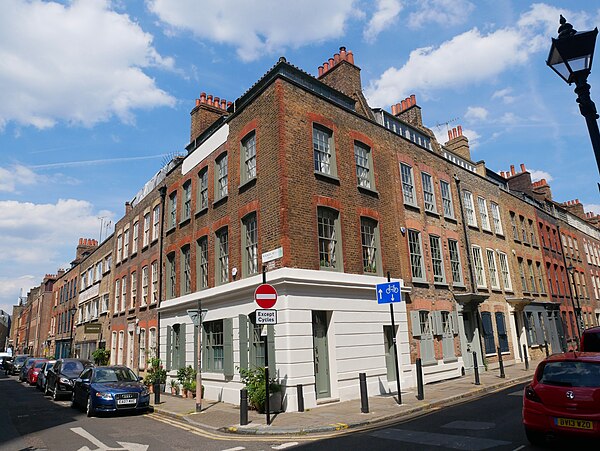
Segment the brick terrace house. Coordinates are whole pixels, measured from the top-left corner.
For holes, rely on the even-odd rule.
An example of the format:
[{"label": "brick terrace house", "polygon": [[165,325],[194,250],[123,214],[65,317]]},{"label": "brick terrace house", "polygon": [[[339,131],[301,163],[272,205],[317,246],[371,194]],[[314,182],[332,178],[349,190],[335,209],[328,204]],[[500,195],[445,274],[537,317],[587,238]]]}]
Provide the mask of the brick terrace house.
[{"label": "brick terrace house", "polygon": [[[414,95],[392,107],[392,113],[368,107],[352,53],[343,49],[320,68],[318,77],[311,76],[282,59],[233,104],[202,92],[192,112],[191,140],[177,180],[167,184],[164,231],[164,301],[160,308],[160,355],[172,376],[184,365],[196,365],[198,335],[202,333],[202,368],[207,397],[237,403],[240,384],[237,368],[262,365],[267,351],[271,368],[286,387],[286,408],[296,408],[296,384],[304,384],[307,405],[356,397],[358,372],[366,371],[371,393],[386,393],[395,389],[391,345],[394,335],[399,343],[401,386],[415,385],[413,363],[418,356],[423,360],[426,382],[457,376],[473,369],[472,351],[477,353],[480,368],[497,366],[498,350],[509,365],[548,342],[553,350],[561,349],[564,334],[558,305],[548,292],[545,254],[538,235],[538,212],[544,206],[521,193],[516,172],[500,175],[471,160],[468,141],[457,127],[443,147],[423,124]],[[261,267],[268,268],[266,277],[279,291],[277,326],[269,326],[266,351],[254,321],[253,290],[261,281]],[[375,303],[373,285],[383,281],[387,271],[404,282],[404,302],[395,309],[397,329],[392,331],[388,309]],[[185,310],[199,307],[208,310],[201,330],[193,326]],[[541,336],[532,342],[532,330]]]},{"label": "brick terrace house", "polygon": [[110,324],[110,335],[111,363],[127,365],[137,373],[143,372],[148,368],[151,358],[157,356],[158,324],[157,308],[159,304],[160,258],[160,251],[162,244],[162,221],[164,197],[164,185],[171,183],[172,173],[181,165],[181,159],[176,157],[147,182],[131,201],[126,203],[125,215],[116,223],[112,251],[114,266],[112,273]]},{"label": "brick terrace house", "polygon": [[[75,317],[76,329],[74,341],[75,355],[81,358],[93,360],[92,353],[99,348],[105,348],[107,340],[110,336],[110,323],[111,317],[109,309],[110,291],[112,284],[111,271],[113,267],[112,260],[114,241],[114,235],[110,235],[87,256],[80,264],[81,271],[79,276],[80,281],[77,312]],[[86,326],[90,324],[97,324],[97,326]],[[92,240],[93,244],[97,244],[96,240]],[[90,328],[99,328],[99,330]]]}]

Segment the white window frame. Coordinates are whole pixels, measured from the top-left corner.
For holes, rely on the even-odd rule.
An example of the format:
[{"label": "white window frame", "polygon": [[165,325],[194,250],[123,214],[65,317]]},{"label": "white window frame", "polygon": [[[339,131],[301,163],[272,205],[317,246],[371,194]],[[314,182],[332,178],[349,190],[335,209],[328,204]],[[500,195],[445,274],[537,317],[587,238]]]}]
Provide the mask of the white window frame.
[{"label": "white window frame", "polygon": [[500,208],[498,204],[494,202],[490,202],[490,203],[492,218],[494,226],[494,230],[497,235],[504,235],[503,230],[500,212]]},{"label": "white window frame", "polygon": [[142,291],[141,306],[146,306],[148,303],[148,294],[149,280],[148,269],[149,271],[148,265],[147,265],[142,268]]},{"label": "white window frame", "polygon": [[495,255],[495,250],[487,248],[486,251],[487,258],[490,277],[490,285],[492,289],[500,290],[499,274],[498,273]]},{"label": "white window frame", "polygon": [[478,227],[477,220],[475,213],[473,201],[473,197],[472,193],[468,191],[464,191],[463,196],[465,212],[467,219],[467,225],[474,227]]},{"label": "white window frame", "polygon": [[487,201],[484,197],[478,196],[478,205],[482,227],[482,229],[487,231],[491,231],[489,216],[487,208]]},{"label": "white window frame", "polygon": [[324,174],[328,176],[336,177],[337,175],[335,152],[333,136],[333,131],[326,127],[319,124],[314,123],[312,132],[313,158],[314,169],[315,173]]},{"label": "white window frame", "polygon": [[440,180],[440,189],[444,216],[451,219],[455,218],[451,187],[450,183],[444,180]]},{"label": "white window frame", "polygon": [[146,367],[146,331],[144,328],[140,328],[139,339],[139,359],[138,366],[140,370],[144,370]]},{"label": "white window frame", "polygon": [[435,196],[433,178],[430,174],[425,172],[421,172],[421,176],[423,195],[424,208],[426,212],[437,213],[436,201]]},{"label": "white window frame", "polygon": [[[448,247],[449,255],[451,266],[451,270],[453,285],[457,285],[464,286],[461,257],[460,256],[460,248],[458,240],[450,238],[448,240]],[[457,258],[453,260],[453,253],[450,242],[454,243]],[[455,276],[459,279],[457,281]]]},{"label": "white window frame", "polygon": [[248,182],[256,177],[256,132],[253,130],[242,139],[240,144],[241,150],[240,154],[241,158],[241,183],[243,184]]},{"label": "white window frame", "polygon": [[228,156],[227,151],[218,157],[215,161],[215,201],[217,201],[226,198],[228,195]]},{"label": "white window frame", "polygon": [[416,196],[414,182],[414,172],[412,166],[405,163],[400,163],[400,172],[402,183],[403,201],[404,205],[409,205],[414,207],[418,207],[416,200]]},{"label": "white window frame", "polygon": [[182,190],[183,188],[182,199],[182,214],[181,220],[182,222],[190,218],[191,218],[192,208],[192,184],[191,180],[187,180],[183,185]]},{"label": "white window frame", "polygon": [[129,228],[128,228],[124,230],[123,235],[123,253],[122,260],[128,259],[129,255],[129,241],[130,233]]},{"label": "white window frame", "polygon": [[158,240],[160,232],[160,205],[156,205],[153,210],[152,236],[152,240],[153,242],[157,240]]},{"label": "white window frame", "polygon": [[159,262],[155,261],[151,264],[151,281],[152,285],[151,300],[151,304],[153,304],[157,303],[158,299],[158,263]]},{"label": "white window frame", "polygon": [[359,187],[370,189],[374,189],[374,185],[372,163],[372,155],[371,148],[367,145],[359,141],[354,141],[354,150],[356,169],[357,183]]},{"label": "white window frame", "polygon": [[135,221],[133,224],[133,230],[132,251],[132,255],[137,253],[138,249],[139,233],[139,221]]},{"label": "white window frame", "polygon": [[487,288],[487,282],[484,265],[483,258],[480,246],[476,245],[472,245],[473,264],[477,288]]},{"label": "white window frame", "polygon": [[[411,276],[413,281],[420,282],[426,282],[426,275],[424,262],[421,232],[413,229],[408,229],[407,236],[411,270]],[[417,273],[420,272],[420,275]]]},{"label": "white window frame", "polygon": [[150,224],[151,220],[150,213],[146,213],[144,216],[144,221],[143,242],[143,247],[145,247],[149,245],[150,239]]},{"label": "white window frame", "polygon": [[130,303],[130,307],[131,309],[135,308],[137,297],[137,273],[138,272],[134,271],[131,274],[131,290]]},{"label": "white window frame", "polygon": [[444,259],[442,247],[442,242],[440,237],[433,235],[429,235],[430,243],[430,250],[433,278],[434,284],[446,284],[446,278],[444,264]]}]

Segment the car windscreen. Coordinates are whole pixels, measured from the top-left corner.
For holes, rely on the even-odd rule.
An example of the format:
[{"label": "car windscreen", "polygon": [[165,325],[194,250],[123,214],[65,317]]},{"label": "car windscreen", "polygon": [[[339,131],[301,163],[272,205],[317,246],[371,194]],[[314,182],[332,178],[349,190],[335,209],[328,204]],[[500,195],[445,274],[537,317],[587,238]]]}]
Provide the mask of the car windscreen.
[{"label": "car windscreen", "polygon": [[16,357],[14,361],[14,364],[21,364],[26,360],[29,358],[25,356],[19,356],[21,357]]},{"label": "car windscreen", "polygon": [[68,362],[64,362],[62,367],[61,372],[69,377],[76,377],[80,374],[84,367],[82,363],[78,361],[66,361]]},{"label": "car windscreen", "polygon": [[546,363],[540,375],[539,382],[543,384],[570,387],[600,387],[600,363],[580,361],[556,361]]},{"label": "car windscreen", "polygon": [[100,383],[119,382],[133,382],[138,380],[134,373],[128,368],[101,368],[96,370],[96,373],[94,377],[94,382]]}]

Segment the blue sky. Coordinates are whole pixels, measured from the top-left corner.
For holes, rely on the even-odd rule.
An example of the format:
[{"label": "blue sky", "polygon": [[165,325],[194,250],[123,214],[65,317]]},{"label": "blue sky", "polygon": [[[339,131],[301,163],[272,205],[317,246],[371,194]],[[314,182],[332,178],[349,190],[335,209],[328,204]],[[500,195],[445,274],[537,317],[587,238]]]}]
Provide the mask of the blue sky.
[{"label": "blue sky", "polygon": [[[524,163],[536,179],[547,178],[556,201],[579,199],[588,211],[600,212],[597,185],[598,175],[589,137],[572,90],[545,65],[551,38],[556,36],[561,12],[579,32],[600,26],[600,4],[587,0],[533,2],[501,0],[302,0],[291,2],[276,0],[115,0],[45,1],[3,0],[0,4],[0,308],[10,311],[20,292],[40,283],[44,275],[69,265],[80,237],[100,239],[101,222],[116,221],[123,215],[124,205],[173,154],[182,153],[189,140],[189,114],[201,91],[232,101],[239,97],[283,55],[291,63],[312,74],[343,45],[353,52],[370,106],[386,108],[414,93],[422,109],[424,122],[445,142],[448,126],[461,125],[472,146],[472,158],[499,172]],[[600,67],[590,77],[593,98],[600,102]]]}]

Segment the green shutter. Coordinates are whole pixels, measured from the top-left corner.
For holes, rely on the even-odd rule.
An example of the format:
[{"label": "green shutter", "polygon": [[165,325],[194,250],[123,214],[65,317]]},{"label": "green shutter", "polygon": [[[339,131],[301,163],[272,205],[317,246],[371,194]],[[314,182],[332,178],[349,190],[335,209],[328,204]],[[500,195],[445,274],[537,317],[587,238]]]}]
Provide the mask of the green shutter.
[{"label": "green shutter", "polygon": [[246,315],[238,315],[239,323],[239,346],[240,358],[239,360],[241,369],[248,369],[248,319]]},{"label": "green shutter", "polygon": [[167,326],[166,333],[166,370],[169,371],[171,370],[172,354],[172,339],[173,329],[171,326]]},{"label": "green shutter", "polygon": [[456,310],[454,310],[451,312],[452,324],[452,331],[454,335],[458,335],[459,333],[459,331],[458,314]]},{"label": "green shutter", "polygon": [[444,330],[443,328],[441,311],[434,311],[430,313],[432,313],[433,321],[433,334],[437,336],[439,336],[443,335]]},{"label": "green shutter", "polygon": [[272,325],[267,325],[267,348],[269,364],[269,373],[270,377],[275,377],[276,373],[275,345],[275,341],[274,326]]},{"label": "green shutter", "polygon": [[225,318],[223,321],[223,344],[224,360],[223,367],[224,375],[230,377],[234,375],[233,348],[233,318]]},{"label": "green shutter", "polygon": [[420,324],[419,311],[411,311],[410,314],[411,319],[412,333],[413,337],[420,337],[421,335],[421,328]]},{"label": "green shutter", "polygon": [[179,329],[179,366],[182,368],[186,366],[186,324],[181,322]]},{"label": "green shutter", "polygon": [[196,371],[198,370],[198,332],[199,326],[194,326],[194,343],[193,350],[194,348],[193,361],[194,362],[193,366]]}]

